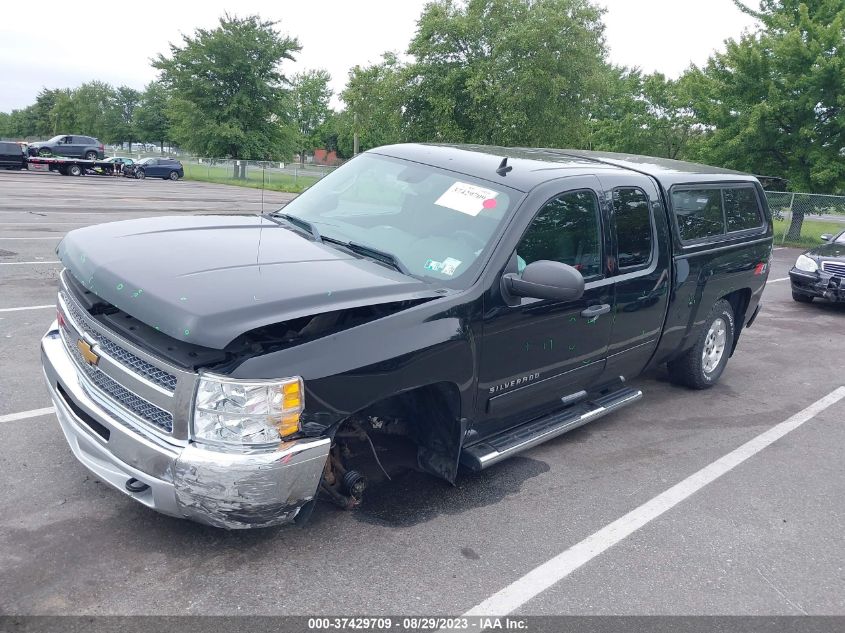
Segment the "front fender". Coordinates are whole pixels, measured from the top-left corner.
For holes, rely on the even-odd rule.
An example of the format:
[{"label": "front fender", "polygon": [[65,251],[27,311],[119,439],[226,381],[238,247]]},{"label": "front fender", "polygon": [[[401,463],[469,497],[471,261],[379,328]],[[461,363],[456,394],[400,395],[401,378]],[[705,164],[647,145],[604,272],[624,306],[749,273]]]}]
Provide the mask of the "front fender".
[{"label": "front fender", "polygon": [[460,393],[461,418],[472,412],[475,389],[475,339],[471,325],[478,302],[457,306],[432,302],[294,347],[251,358],[240,364],[231,374],[234,378],[253,379],[297,375],[303,378],[305,386],[305,410],[302,417],[303,428],[310,435],[321,434],[348,416],[390,396],[436,383],[453,383]]}]

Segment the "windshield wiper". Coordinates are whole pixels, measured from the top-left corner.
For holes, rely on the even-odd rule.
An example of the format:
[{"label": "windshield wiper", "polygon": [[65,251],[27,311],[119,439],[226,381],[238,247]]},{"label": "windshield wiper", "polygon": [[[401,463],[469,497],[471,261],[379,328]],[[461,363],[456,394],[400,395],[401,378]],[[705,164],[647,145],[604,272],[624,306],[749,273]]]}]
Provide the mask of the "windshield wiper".
[{"label": "windshield wiper", "polygon": [[311,223],[299,217],[284,213],[274,213],[265,215],[270,220],[281,219],[309,233],[313,237],[315,241],[322,241],[321,235],[316,227]]},{"label": "windshield wiper", "polygon": [[337,244],[355,253],[391,266],[396,270],[405,275],[413,276],[407,268],[394,254],[369,246],[353,242],[346,242],[332,238],[327,238],[323,237],[321,241]]}]

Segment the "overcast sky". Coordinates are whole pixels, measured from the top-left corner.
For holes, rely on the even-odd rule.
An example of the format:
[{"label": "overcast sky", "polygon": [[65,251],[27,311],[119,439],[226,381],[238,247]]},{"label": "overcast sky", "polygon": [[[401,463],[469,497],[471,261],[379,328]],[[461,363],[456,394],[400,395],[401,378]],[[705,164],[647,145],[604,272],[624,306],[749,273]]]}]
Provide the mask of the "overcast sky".
[{"label": "overcast sky", "polygon": [[[309,2],[281,0],[206,0],[189,2],[148,0],[138,3],[116,2],[4,1],[0,23],[0,112],[30,105],[41,88],[73,87],[94,79],[141,89],[156,76],[148,61],[158,53],[169,51],[168,43],[181,41],[180,33],[192,33],[196,27],[212,28],[225,11],[239,15],[260,14],[264,19],[280,20],[280,30],[298,38],[303,48],[296,62],[282,66],[286,74],[310,68],[325,68],[332,74],[334,91],[342,90],[350,67],[378,61],[383,50],[405,51],[426,0],[313,0]],[[723,41],[753,26],[753,20],[739,11],[730,0],[596,0],[608,10],[604,16],[611,62],[677,77],[690,63],[703,64],[713,50],[721,48]]]}]

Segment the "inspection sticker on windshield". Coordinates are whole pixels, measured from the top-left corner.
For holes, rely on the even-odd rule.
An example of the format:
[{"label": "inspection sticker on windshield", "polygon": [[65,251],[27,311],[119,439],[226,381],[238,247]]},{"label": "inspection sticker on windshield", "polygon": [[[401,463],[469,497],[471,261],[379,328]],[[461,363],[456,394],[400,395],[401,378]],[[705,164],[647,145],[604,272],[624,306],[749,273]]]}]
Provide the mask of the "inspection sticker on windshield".
[{"label": "inspection sticker on windshield", "polygon": [[449,276],[453,276],[455,272],[462,262],[462,261],[450,257],[443,260],[442,262],[429,259],[425,262],[424,269],[436,272]]},{"label": "inspection sticker on windshield", "polygon": [[456,182],[436,200],[435,204],[476,217],[484,209],[495,208],[498,192],[483,187],[461,182]]}]

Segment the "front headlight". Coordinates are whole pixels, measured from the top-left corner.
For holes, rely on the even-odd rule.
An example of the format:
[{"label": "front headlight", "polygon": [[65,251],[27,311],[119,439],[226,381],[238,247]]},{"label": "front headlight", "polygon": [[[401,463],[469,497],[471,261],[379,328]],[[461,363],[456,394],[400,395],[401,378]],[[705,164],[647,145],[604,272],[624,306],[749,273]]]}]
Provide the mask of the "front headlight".
[{"label": "front headlight", "polygon": [[302,379],[297,377],[274,380],[253,381],[232,379],[205,373],[200,378],[195,400],[193,415],[193,439],[203,443],[244,448],[259,448],[278,443],[285,437],[296,433],[299,429],[299,419],[304,406],[304,393]]},{"label": "front headlight", "polygon": [[806,272],[815,272],[819,269],[817,262],[811,258],[803,254],[797,258],[795,266],[797,269]]}]

